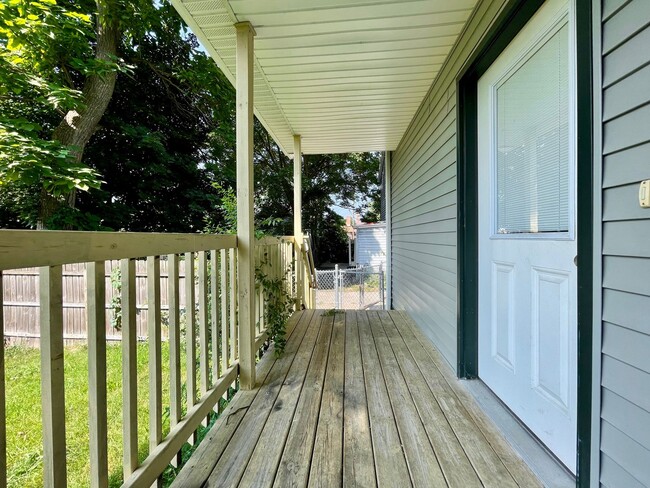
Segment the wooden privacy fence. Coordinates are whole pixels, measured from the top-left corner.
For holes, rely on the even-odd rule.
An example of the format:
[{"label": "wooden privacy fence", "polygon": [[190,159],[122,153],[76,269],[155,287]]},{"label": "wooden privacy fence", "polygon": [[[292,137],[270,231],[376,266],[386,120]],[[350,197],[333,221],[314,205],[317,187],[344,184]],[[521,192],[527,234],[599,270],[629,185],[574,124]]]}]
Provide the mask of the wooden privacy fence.
[{"label": "wooden privacy fence", "polygon": [[[4,334],[7,342],[36,345],[40,336],[39,319],[39,269],[33,267],[4,271],[3,277]],[[66,343],[83,342],[87,339],[86,284],[86,263],[75,263],[63,266],[62,275],[63,310],[63,332]],[[120,262],[113,260],[105,263],[106,337],[109,341],[121,341],[121,331],[119,326],[120,296]],[[146,260],[140,259],[135,261],[136,335],[140,341],[147,338],[147,283]],[[161,313],[167,315],[169,311],[168,282],[168,260],[164,257],[160,262]],[[186,262],[183,256],[179,261],[179,287],[185,289],[185,270]],[[168,334],[167,316],[163,318],[162,338],[167,340]],[[185,314],[185,294],[181,294],[179,302],[181,308]]]},{"label": "wooden privacy fence", "polygon": [[[6,319],[14,320],[14,300],[19,301],[20,289],[2,293],[4,286],[12,287],[16,280],[26,280],[21,297],[29,299],[29,314],[38,309],[37,326],[26,333],[40,336],[44,482],[46,486],[67,486],[66,442],[66,409],[64,391],[64,343],[65,331],[75,338],[85,337],[88,348],[90,480],[93,487],[108,487],[106,345],[107,337],[120,337],[122,353],[122,432],[124,487],[152,486],[240,374],[240,330],[245,330],[254,351],[258,351],[266,339],[264,312],[268,307],[264,291],[259,286],[255,291],[256,302],[251,325],[238,322],[237,263],[237,240],[235,236],[184,234],[115,233],[0,230],[0,298],[7,297],[9,304],[0,303],[0,488],[7,484],[4,343],[4,329],[11,330]],[[309,282],[302,250],[293,237],[263,239],[257,242],[254,257],[256,266],[264,265],[267,275],[283,279],[284,292],[295,298],[296,308],[310,301]],[[136,342],[145,337],[148,342],[149,446],[148,456],[142,463],[138,462],[138,434]],[[163,439],[162,356],[163,323],[168,331],[170,380],[168,404],[164,406],[169,412],[171,428]],[[106,306],[113,294],[116,280],[119,284],[120,311],[107,311]],[[116,312],[122,320],[119,333],[108,324]],[[181,347],[185,347],[186,375],[181,379]],[[119,269],[119,279],[110,279],[114,269]],[[16,274],[11,268],[29,269]],[[72,280],[67,292],[65,278]],[[75,316],[85,313],[85,322]],[[196,304],[188,309],[186,303]]]}]

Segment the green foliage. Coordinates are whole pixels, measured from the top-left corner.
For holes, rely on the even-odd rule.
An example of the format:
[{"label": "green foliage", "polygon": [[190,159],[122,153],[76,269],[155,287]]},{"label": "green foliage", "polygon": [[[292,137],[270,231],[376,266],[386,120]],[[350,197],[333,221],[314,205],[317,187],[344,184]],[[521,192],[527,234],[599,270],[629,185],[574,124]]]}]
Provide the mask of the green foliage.
[{"label": "green foliage", "polygon": [[99,174],[89,168],[75,162],[74,149],[51,140],[49,136],[58,118],[65,112],[80,107],[82,94],[71,82],[72,73],[66,67],[75,64],[80,73],[91,69],[83,64],[83,57],[90,55],[93,30],[90,16],[80,11],[76,4],[59,5],[53,0],[37,2],[12,0],[0,5],[0,115],[0,190],[6,191],[7,187],[18,184],[24,186],[37,185],[53,197],[60,197],[75,189],[86,191],[100,186]]},{"label": "green foliage", "polygon": [[261,287],[266,305],[264,311],[264,319],[268,334],[269,339],[273,341],[274,345],[274,352],[277,357],[281,356],[285,350],[286,342],[286,326],[289,318],[293,311],[294,303],[294,299],[289,292],[286,280],[282,277],[278,278],[271,276],[271,266],[268,260],[268,256],[266,254],[260,264],[255,270],[256,287]]},{"label": "green foliage", "polygon": [[369,202],[365,212],[362,216],[362,222],[367,223],[378,223],[381,219],[381,192],[379,188],[369,194]]},{"label": "green foliage", "polygon": [[111,326],[117,330],[122,331],[122,299],[121,292],[122,288],[121,275],[121,269],[117,267],[112,270],[110,278],[111,286],[113,292],[110,307],[112,310]]},{"label": "green foliage", "polygon": [[[220,415],[213,412],[209,417],[209,421],[207,426],[199,425],[196,432],[197,442],[192,445],[185,443],[181,450],[181,461],[178,466],[168,465],[162,475],[162,483],[164,488],[171,486],[176,477],[198,447],[212,428]],[[238,389],[230,387],[227,393],[227,400],[222,397],[219,399],[218,408],[219,412],[223,412]]]},{"label": "green foliage", "polygon": [[[5,366],[7,378],[6,396],[8,487],[15,488],[43,486],[43,468],[40,381],[40,354],[38,349],[12,346],[5,350]],[[90,487],[90,461],[88,448],[89,426],[87,421],[88,409],[88,352],[86,347],[66,347],[65,352],[65,381],[68,478],[68,487]],[[116,488],[122,485],[122,355],[120,346],[108,344],[107,348],[108,438],[109,487]],[[141,387],[138,391],[139,463],[148,455],[148,390]],[[137,368],[138,382],[146,384],[148,376],[148,344],[139,342],[137,354]],[[163,486],[170,486],[174,476],[182,468],[169,465],[163,474]],[[198,439],[200,443],[219,416],[213,413],[208,426],[198,428]],[[185,444],[182,449],[183,464],[198,447],[198,443],[194,445]],[[163,396],[169,398],[169,370],[163,367]],[[237,390],[230,387],[227,400],[220,399],[219,413],[223,411]],[[162,345],[163,364],[169,364],[169,343],[165,341]],[[169,408],[163,417],[163,433],[169,433]],[[182,377],[185,377],[185,348],[181,347]],[[187,406],[182,404],[184,414]]]},{"label": "green foliage", "polygon": [[211,184],[217,191],[220,198],[220,203],[217,208],[221,211],[221,220],[216,222],[210,220],[210,216],[206,220],[206,224],[205,231],[209,233],[226,234],[235,234],[237,231],[237,205],[236,194],[233,188],[226,188],[217,182]]},{"label": "green foliage", "polygon": [[201,49],[195,37],[185,31],[179,16],[166,0],[144,19],[136,17],[140,27],[130,29],[130,38],[123,42],[121,55],[132,68],[130,75],[119,77],[112,99],[99,129],[86,147],[84,161],[106,177],[101,189],[79,195],[78,208],[100,216],[103,226],[117,230],[171,232],[224,232],[233,227],[234,219],[226,221],[224,216],[230,201],[228,191],[235,187],[230,178],[230,167],[234,168],[234,89],[215,64]]},{"label": "green foliage", "polygon": [[91,187],[99,188],[98,174],[91,169],[75,163],[72,149],[63,145],[56,141],[42,140],[37,136],[41,127],[22,118],[13,120],[0,118],[0,185],[5,185],[20,181],[22,184],[31,185],[42,182],[44,190],[55,196],[60,196],[75,188],[86,191]]},{"label": "green foliage", "polygon": [[[234,233],[236,229],[235,96],[233,87],[203,50],[167,0],[152,3],[144,0],[113,0],[122,28],[119,58],[96,63],[92,54],[97,4],[90,0],[71,2],[47,0],[39,8],[26,1],[6,1],[0,19],[0,44],[8,44],[12,35],[12,49],[2,62],[14,56],[25,60],[13,64],[23,71],[0,71],[0,125],[7,133],[0,146],[0,226],[24,227],[35,226],[40,193],[44,188],[61,203],[72,187],[85,191],[77,193],[75,210],[62,205],[46,227],[88,230],[107,230]],[[335,204],[362,209],[368,204],[366,196],[377,187],[378,153],[308,156],[304,158],[303,201],[303,228],[311,230],[317,263],[347,260],[347,242],[340,219],[330,208]],[[255,213],[257,236],[293,234],[293,161],[284,154],[258,121],[255,125]],[[99,127],[84,149],[82,164],[72,162],[74,148],[59,146],[51,141],[52,132],[66,111],[83,107],[80,89],[89,73],[120,71],[113,97]],[[23,17],[28,28],[5,25],[8,18]],[[38,81],[26,82],[28,75],[40,77]],[[11,77],[23,81],[7,83]]]},{"label": "green foliage", "polygon": [[[40,381],[40,350],[14,346],[6,348],[7,402],[6,408],[7,432],[8,488],[15,488],[43,486],[43,468]],[[68,483],[70,487],[90,486],[90,462],[88,449],[89,425],[87,421],[88,411],[88,352],[86,347],[68,347],[65,351],[65,382]],[[122,483],[122,403],[121,389],[122,361],[120,345],[108,345],[107,350],[108,429],[108,450],[110,487],[119,487]],[[144,460],[148,451],[148,390],[140,389],[138,393],[138,410],[140,461]],[[146,381],[148,374],[147,354],[149,349],[146,344],[138,344],[138,381]],[[169,374],[165,369],[163,375],[164,394],[168,394]],[[162,343],[163,358],[168,361],[168,343]],[[169,432],[169,423],[167,419],[164,423],[164,431]]]},{"label": "green foliage", "polygon": [[[302,200],[303,204],[303,228],[311,232],[316,263],[347,261],[347,237],[342,228],[345,221],[331,209],[336,204],[362,212],[370,202],[367,196],[378,189],[379,153],[349,153],[347,154],[307,155],[303,158]],[[255,160],[256,216],[259,226],[263,231],[273,235],[293,234],[293,160],[286,156],[260,124],[255,124]],[[273,228],[264,224],[269,217],[275,219]]]}]

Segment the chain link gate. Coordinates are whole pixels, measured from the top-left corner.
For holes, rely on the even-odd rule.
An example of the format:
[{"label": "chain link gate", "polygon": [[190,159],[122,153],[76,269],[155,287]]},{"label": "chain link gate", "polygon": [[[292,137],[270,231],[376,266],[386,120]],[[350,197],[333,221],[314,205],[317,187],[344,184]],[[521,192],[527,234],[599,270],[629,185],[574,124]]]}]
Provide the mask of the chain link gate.
[{"label": "chain link gate", "polygon": [[385,309],[385,287],[384,271],[380,268],[364,267],[341,269],[337,266],[334,270],[316,270],[317,287],[316,292],[316,309],[358,309],[362,310],[373,309]]}]

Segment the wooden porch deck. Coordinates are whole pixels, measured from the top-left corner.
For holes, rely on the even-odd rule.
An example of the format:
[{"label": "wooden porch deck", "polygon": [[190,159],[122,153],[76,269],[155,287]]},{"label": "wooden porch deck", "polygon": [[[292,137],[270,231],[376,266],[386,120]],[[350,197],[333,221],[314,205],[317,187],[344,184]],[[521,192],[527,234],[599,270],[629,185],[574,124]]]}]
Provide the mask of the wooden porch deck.
[{"label": "wooden porch deck", "polygon": [[310,310],[294,315],[290,325],[291,331],[285,354],[278,360],[268,353],[257,367],[259,389],[239,392],[174,482],[173,487],[361,486],[402,487],[537,487],[540,482],[484,415],[432,346],[410,322],[408,317],[399,312],[349,311],[334,314]]}]

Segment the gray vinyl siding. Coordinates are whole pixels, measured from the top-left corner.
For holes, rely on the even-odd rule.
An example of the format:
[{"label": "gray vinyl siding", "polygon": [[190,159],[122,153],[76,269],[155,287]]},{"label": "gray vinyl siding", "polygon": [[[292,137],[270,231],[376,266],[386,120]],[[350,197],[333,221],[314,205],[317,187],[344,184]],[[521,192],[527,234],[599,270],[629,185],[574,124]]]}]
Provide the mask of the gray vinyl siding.
[{"label": "gray vinyl siding", "polygon": [[602,195],[603,244],[602,337],[600,479],[603,487],[650,487],[650,364],[650,243],[650,210],[638,206],[639,181],[650,178],[650,3],[646,0],[605,0],[603,4],[602,43],[603,184]]},{"label": "gray vinyl siding", "polygon": [[480,1],[399,145],[392,155],[391,180],[391,201],[392,303],[394,308],[406,310],[452,366],[456,368],[457,331],[456,196],[456,156],[457,152],[456,121],[456,79],[470,56],[498,15],[506,0]]}]

